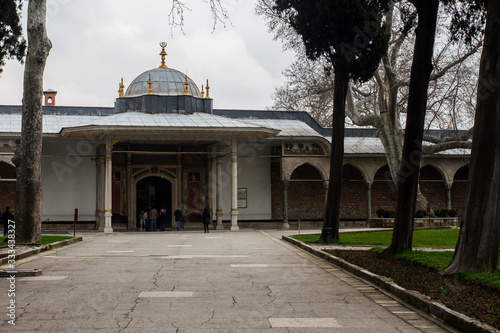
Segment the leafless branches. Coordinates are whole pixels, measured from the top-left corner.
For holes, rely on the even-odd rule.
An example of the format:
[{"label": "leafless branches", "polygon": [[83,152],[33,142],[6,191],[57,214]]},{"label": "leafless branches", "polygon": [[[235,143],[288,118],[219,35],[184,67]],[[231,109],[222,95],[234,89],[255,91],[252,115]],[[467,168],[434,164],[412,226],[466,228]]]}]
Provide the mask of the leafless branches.
[{"label": "leafless branches", "polygon": [[[171,29],[178,28],[184,33],[185,20],[185,16],[186,12],[193,10],[185,3],[188,1],[178,0],[172,0],[172,4],[171,9],[168,16]],[[213,22],[213,30],[215,30],[217,24],[222,24],[225,28],[227,23],[231,23],[228,13],[227,8],[223,5],[222,0],[203,0],[209,7]]]}]

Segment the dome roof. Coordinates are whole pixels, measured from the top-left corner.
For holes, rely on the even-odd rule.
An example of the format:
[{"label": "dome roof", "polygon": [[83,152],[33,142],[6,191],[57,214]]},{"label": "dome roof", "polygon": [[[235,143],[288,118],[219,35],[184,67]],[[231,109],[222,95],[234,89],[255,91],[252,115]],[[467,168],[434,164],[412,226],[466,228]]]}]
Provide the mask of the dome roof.
[{"label": "dome roof", "polygon": [[171,68],[161,67],[146,71],[135,78],[128,87],[125,94],[126,97],[131,97],[144,95],[148,95],[148,86],[149,76],[151,76],[151,88],[152,94],[174,96],[185,94],[185,83],[187,77],[189,95],[202,98],[200,91],[194,82],[183,73]]}]

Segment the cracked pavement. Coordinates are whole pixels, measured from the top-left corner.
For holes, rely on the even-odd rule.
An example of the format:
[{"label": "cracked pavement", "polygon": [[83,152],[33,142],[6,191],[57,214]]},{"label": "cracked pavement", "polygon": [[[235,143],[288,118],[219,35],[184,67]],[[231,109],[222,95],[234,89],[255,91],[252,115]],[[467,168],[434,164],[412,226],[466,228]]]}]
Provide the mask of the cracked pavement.
[{"label": "cracked pavement", "polygon": [[[19,262],[17,268],[37,268],[43,270],[43,277],[65,278],[57,280],[16,279],[16,326],[8,324],[7,312],[9,283],[6,279],[0,279],[0,331],[11,332],[222,332],[418,332],[447,332],[433,321],[413,309],[409,309],[376,290],[365,291],[365,283],[344,273],[331,264],[313,259],[281,241],[279,232],[262,232],[242,229],[240,232],[216,231],[207,234],[197,231],[143,233],[129,232],[115,233],[105,237],[100,233],[82,233],[85,242],[53,251],[46,252]],[[398,312],[412,313],[412,321],[393,313]],[[323,322],[336,322],[337,326],[321,327]],[[399,307],[393,312],[389,311],[386,304]],[[273,327],[273,322],[285,323],[285,327]],[[138,297],[143,291],[148,296]]]}]

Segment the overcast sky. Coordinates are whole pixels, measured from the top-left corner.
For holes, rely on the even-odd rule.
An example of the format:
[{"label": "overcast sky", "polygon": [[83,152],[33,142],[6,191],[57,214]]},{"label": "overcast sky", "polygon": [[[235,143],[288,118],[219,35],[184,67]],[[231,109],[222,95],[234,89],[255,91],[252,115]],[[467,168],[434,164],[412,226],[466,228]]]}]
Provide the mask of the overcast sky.
[{"label": "overcast sky", "polygon": [[[189,75],[200,87],[209,78],[211,88],[210,95],[214,100],[214,108],[263,109],[272,105],[271,92],[283,82],[282,72],[293,60],[293,53],[289,51],[284,53],[280,41],[273,41],[273,35],[268,30],[263,19],[254,13],[256,0],[221,0],[229,14],[232,24],[227,25],[217,24],[215,32],[208,4],[200,0],[184,0],[192,10],[185,13],[185,35],[177,28],[172,31],[168,23],[168,15],[172,4],[171,0],[148,0],[144,1],[120,0],[48,0],[47,30],[53,46],[48,59],[44,77],[44,89],[57,90],[56,105],[89,106],[113,106],[116,99],[119,81],[123,76],[125,87],[139,74],[160,65],[160,41],[168,42],[166,65]],[[8,61],[0,80],[0,103],[4,105],[20,105],[22,101],[23,75],[24,66],[15,61]],[[24,27],[27,16],[23,14]]]}]

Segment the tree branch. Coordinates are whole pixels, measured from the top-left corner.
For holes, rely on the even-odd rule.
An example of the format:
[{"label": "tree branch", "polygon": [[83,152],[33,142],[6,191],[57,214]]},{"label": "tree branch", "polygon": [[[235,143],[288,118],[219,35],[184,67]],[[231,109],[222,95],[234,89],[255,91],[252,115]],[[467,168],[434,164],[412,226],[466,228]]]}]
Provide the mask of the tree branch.
[{"label": "tree branch", "polygon": [[422,154],[425,155],[430,155],[452,149],[471,149],[472,147],[472,142],[470,141],[447,141],[449,142],[444,142],[428,146],[423,146],[422,149]]},{"label": "tree branch", "polygon": [[479,43],[461,57],[452,62],[448,64],[440,70],[432,74],[431,73],[430,81],[434,81],[446,74],[447,71],[457,65],[461,63],[474,54],[478,52],[479,48],[483,47],[482,46],[482,42],[479,42]]},{"label": "tree branch", "polygon": [[469,142],[469,141],[472,137],[473,132],[473,128],[468,129],[464,134],[455,136],[456,137],[444,138],[440,138],[430,135],[427,133],[424,134],[424,136],[423,140],[427,142],[438,144],[444,143],[455,142]]},{"label": "tree branch", "polygon": [[346,114],[351,120],[355,125],[362,126],[371,126],[375,127],[380,126],[380,120],[381,122],[380,116],[376,115],[367,115],[361,116],[358,111],[357,107],[355,106],[352,89],[352,85],[350,82],[348,85],[347,101]]}]

